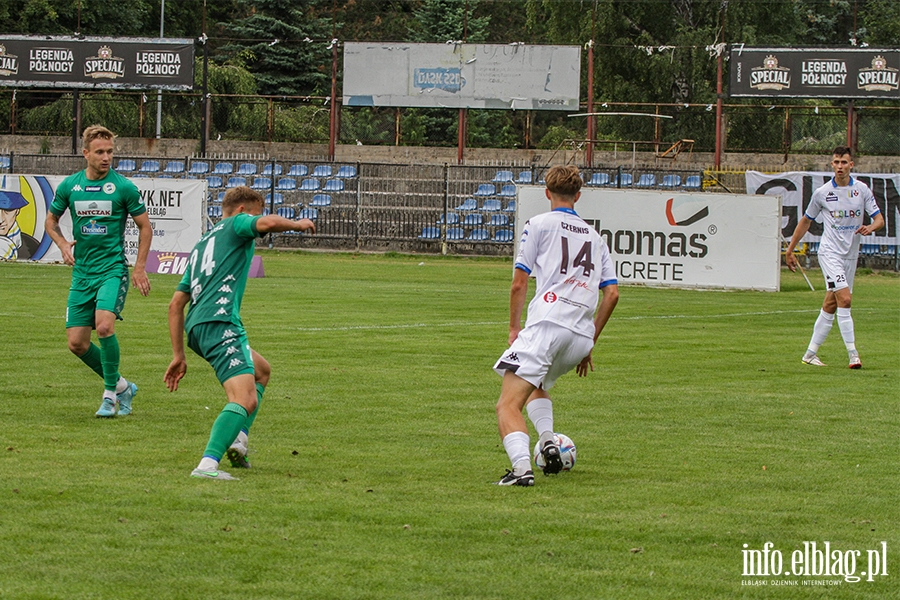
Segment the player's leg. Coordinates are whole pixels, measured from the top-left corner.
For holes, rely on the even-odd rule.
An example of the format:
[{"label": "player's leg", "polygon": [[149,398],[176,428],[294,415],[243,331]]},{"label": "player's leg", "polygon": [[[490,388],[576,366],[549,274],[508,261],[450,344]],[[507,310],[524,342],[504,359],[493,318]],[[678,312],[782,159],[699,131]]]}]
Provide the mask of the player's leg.
[{"label": "player's leg", "polygon": [[271,373],[271,368],[268,362],[259,354],[251,349],[251,353],[253,360],[255,385],[257,397],[257,406],[248,416],[244,425],[234,441],[228,449],[226,454],[234,468],[250,468],[251,466],[247,458],[249,447],[248,437],[249,431],[255,420],[260,408],[265,389]]},{"label": "player's leg", "polygon": [[539,436],[538,446],[544,459],[544,474],[559,473],[562,469],[562,462],[559,447],[554,437],[553,411],[552,404],[549,394],[541,388],[536,388],[526,403],[526,411]]},{"label": "player's leg", "polygon": [[509,369],[504,373],[500,397],[496,406],[499,433],[513,469],[500,481],[498,485],[510,485],[531,486],[534,481],[530,455],[530,442],[522,410],[535,387],[532,383],[518,376]]},{"label": "player's leg", "polygon": [[128,289],[128,276],[126,272],[102,280],[96,294],[96,310],[94,318],[100,346],[104,385],[104,403],[111,396],[119,415],[126,416],[132,414],[132,400],[138,389],[136,384],[127,381],[119,372],[121,353],[115,330],[116,321],[120,320]]},{"label": "player's leg", "polygon": [[827,338],[833,326],[837,307],[835,296],[836,280],[842,278],[842,269],[835,258],[826,254],[820,254],[819,263],[825,280],[826,292],[822,307],[814,324],[813,333],[806,351],[802,358],[802,362],[808,364],[816,366],[825,366],[817,355],[818,350]]}]

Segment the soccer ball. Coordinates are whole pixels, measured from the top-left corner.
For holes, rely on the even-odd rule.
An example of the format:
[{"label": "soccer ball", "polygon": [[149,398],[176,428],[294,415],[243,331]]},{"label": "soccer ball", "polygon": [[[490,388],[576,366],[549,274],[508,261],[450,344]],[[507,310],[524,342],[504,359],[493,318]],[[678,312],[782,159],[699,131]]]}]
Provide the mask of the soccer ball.
[{"label": "soccer ball", "polygon": [[[562,462],[562,471],[570,471],[574,466],[576,462],[576,447],[574,443],[568,436],[558,433],[554,433],[554,438],[560,450],[560,455]],[[540,441],[534,446],[534,462],[539,469],[543,470],[545,466],[544,459],[540,451]]]}]

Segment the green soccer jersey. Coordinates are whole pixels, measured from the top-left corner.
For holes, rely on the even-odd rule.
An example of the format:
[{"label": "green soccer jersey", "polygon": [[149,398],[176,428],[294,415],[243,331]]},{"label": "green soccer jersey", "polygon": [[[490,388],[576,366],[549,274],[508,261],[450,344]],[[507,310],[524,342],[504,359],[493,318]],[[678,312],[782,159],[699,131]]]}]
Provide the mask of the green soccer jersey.
[{"label": "green soccer jersey", "polygon": [[183,278],[178,285],[177,290],[191,295],[191,301],[185,322],[185,330],[189,332],[196,324],[210,322],[226,322],[241,326],[240,308],[254,251],[254,239],[259,236],[255,223],[260,217],[240,213],[222,220],[203,236],[193,249]]},{"label": "green soccer jersey", "polygon": [[74,244],[73,251],[75,259],[73,278],[92,278],[113,273],[128,266],[124,245],[124,233],[128,215],[137,216],[147,212],[138,188],[129,180],[110,169],[103,179],[93,181],[87,178],[85,171],[78,172],[64,179],[57,188],[55,196],[49,211],[60,218],[68,209],[71,215]]}]

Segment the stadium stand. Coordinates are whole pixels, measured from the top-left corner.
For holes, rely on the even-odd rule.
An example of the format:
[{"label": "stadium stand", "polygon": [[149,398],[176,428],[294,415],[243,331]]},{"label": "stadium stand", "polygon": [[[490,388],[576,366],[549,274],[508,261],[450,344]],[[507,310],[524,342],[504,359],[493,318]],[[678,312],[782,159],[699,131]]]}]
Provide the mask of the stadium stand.
[{"label": "stadium stand", "polygon": [[470,241],[485,241],[490,240],[490,235],[488,231],[484,229],[473,229],[465,240]]},{"label": "stadium stand", "polygon": [[497,171],[492,181],[496,183],[508,183],[513,181],[513,175],[512,171],[505,170]]},{"label": "stadium stand", "polygon": [[214,175],[206,176],[206,180],[209,188],[214,189],[223,187],[223,181],[222,177]]},{"label": "stadium stand", "polygon": [[357,177],[357,170],[355,166],[348,165],[344,165],[339,167],[335,177],[343,179],[351,179]]},{"label": "stadium stand", "polygon": [[496,212],[501,211],[502,207],[502,202],[497,199],[488,199],[484,201],[481,210],[487,212]]},{"label": "stadium stand", "polygon": [[300,212],[297,219],[304,219],[304,218],[312,220],[316,220],[318,217],[318,211],[313,208],[303,208]]},{"label": "stadium stand", "polygon": [[651,173],[645,173],[640,175],[635,187],[646,188],[656,187],[656,178],[655,174]]},{"label": "stadium stand", "polygon": [[221,205],[209,205],[207,209],[208,216],[214,219],[221,218],[223,214]]},{"label": "stadium stand", "polygon": [[440,228],[436,227],[424,227],[421,234],[418,237],[419,239],[424,240],[435,240],[440,239]]},{"label": "stadium stand", "polygon": [[478,205],[477,201],[473,198],[468,198],[455,209],[458,211],[470,211],[478,209]]},{"label": "stadium stand", "polygon": [[319,207],[326,207],[331,206],[332,202],[331,196],[327,194],[315,194],[312,198],[308,206]]},{"label": "stadium stand", "polygon": [[118,162],[115,170],[119,172],[131,172],[135,171],[136,167],[136,161],[131,159],[120,159]]},{"label": "stadium stand", "polygon": [[[284,203],[284,194],[277,192],[275,192],[274,197],[274,205],[280,205]],[[272,203],[273,197],[271,193],[267,193],[265,200],[266,204]]]},{"label": "stadium stand", "polygon": [[330,179],[325,182],[323,189],[326,191],[339,192],[344,190],[344,181],[341,179]]},{"label": "stadium stand", "polygon": [[11,162],[11,158],[8,156],[0,156],[0,169],[6,169],[10,168]]},{"label": "stadium stand", "polygon": [[617,187],[628,187],[632,186],[633,182],[633,178],[632,174],[628,173],[622,173],[617,175],[614,181],[614,185]]},{"label": "stadium stand", "polygon": [[144,160],[141,165],[139,172],[144,173],[158,173],[160,168],[160,164],[158,160]]},{"label": "stadium stand", "polygon": [[246,178],[241,176],[233,176],[229,177],[226,183],[226,189],[229,189],[241,186],[246,186]]},{"label": "stadium stand", "polygon": [[592,174],[591,179],[586,182],[586,186],[605,186],[609,185],[611,180],[609,174],[604,172],[596,172]]},{"label": "stadium stand", "polygon": [[489,225],[493,227],[505,227],[509,225],[509,216],[500,214],[491,215],[491,219]]},{"label": "stadium stand", "polygon": [[[446,218],[446,224],[452,225],[456,225],[460,223],[460,219],[458,214],[454,213],[447,213]],[[441,214],[441,217],[437,220],[437,224],[445,224],[445,216]]]},{"label": "stadium stand", "polygon": [[192,162],[188,172],[189,175],[203,175],[209,172],[209,164],[206,162]]},{"label": "stadium stand", "polygon": [[182,161],[168,161],[163,171],[164,173],[173,175],[178,174],[183,174],[185,170],[185,163]]},{"label": "stadium stand", "polygon": [[284,177],[279,179],[276,186],[276,190],[285,191],[289,191],[297,189],[297,184],[295,179],[290,177]]},{"label": "stadium stand", "polygon": [[316,165],[312,173],[312,177],[323,178],[332,176],[332,167],[329,165]]},{"label": "stadium stand", "polygon": [[691,189],[700,190],[702,187],[702,183],[700,175],[690,175],[685,178],[683,187],[686,189]]},{"label": "stadium stand", "polygon": [[308,167],[304,164],[293,164],[289,169],[287,175],[293,177],[305,177],[309,172]]},{"label": "stadium stand", "polygon": [[228,162],[220,162],[215,165],[213,172],[214,174],[223,175],[229,175],[233,173],[233,167],[232,163]]},{"label": "stadium stand", "polygon": [[478,197],[488,197],[496,195],[496,188],[493,184],[487,183],[483,183],[478,185],[478,187],[473,196]]},{"label": "stadium stand", "polygon": [[318,179],[314,178],[309,178],[302,180],[302,181],[299,187],[299,191],[315,191],[320,189],[320,183]]},{"label": "stadium stand", "polygon": [[503,185],[501,189],[497,194],[498,197],[505,198],[510,198],[516,196],[516,186],[513,184],[509,184],[507,185]]},{"label": "stadium stand", "polygon": [[465,233],[463,229],[457,227],[447,229],[447,239],[451,241],[462,241],[465,237]]},{"label": "stadium stand", "polygon": [[281,206],[276,209],[276,214],[282,217],[293,220],[295,217],[295,209],[289,206],[285,207],[286,206]]},{"label": "stadium stand", "polygon": [[507,243],[512,242],[514,238],[514,231],[509,229],[503,229],[495,232],[493,240],[494,242]]},{"label": "stadium stand", "polygon": [[514,213],[516,209],[516,201],[511,199],[504,210],[504,212],[509,212]]},{"label": "stadium stand", "polygon": [[515,183],[520,184],[532,184],[532,175],[531,171],[521,171],[515,181]]},{"label": "stadium stand", "polygon": [[463,226],[475,226],[482,225],[483,221],[483,216],[479,213],[469,213],[464,216],[462,222]]},{"label": "stadium stand", "polygon": [[272,181],[271,178],[265,177],[255,177],[250,187],[255,190],[267,190],[271,188]]},{"label": "stadium stand", "polygon": [[282,165],[276,163],[273,170],[273,163],[269,163],[265,165],[261,174],[264,176],[278,176],[282,174],[283,170]]},{"label": "stadium stand", "polygon": [[682,181],[680,175],[668,174],[664,175],[660,187],[665,188],[674,188],[680,186]]},{"label": "stadium stand", "polygon": [[253,163],[243,163],[238,166],[237,175],[246,176],[255,175],[257,171],[257,166]]}]

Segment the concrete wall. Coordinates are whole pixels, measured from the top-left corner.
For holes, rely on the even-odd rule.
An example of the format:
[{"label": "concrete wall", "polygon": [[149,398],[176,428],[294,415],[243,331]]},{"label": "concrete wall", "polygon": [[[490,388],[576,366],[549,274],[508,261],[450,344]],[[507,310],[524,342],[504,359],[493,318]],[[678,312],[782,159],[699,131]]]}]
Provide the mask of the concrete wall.
[{"label": "concrete wall", "polygon": [[[363,162],[397,164],[457,164],[458,148],[442,147],[376,146],[339,145],[336,149],[336,161],[344,163]],[[328,149],[326,144],[271,143],[250,141],[211,140],[208,144],[208,154],[227,159],[272,157],[284,162],[307,160],[325,160]],[[472,148],[464,151],[464,163],[476,165],[521,166],[574,163],[585,165],[584,151],[566,150],[528,150]],[[668,170],[699,170],[713,167],[714,159],[713,153],[683,153],[675,159],[656,159],[652,153],[634,152],[624,142],[622,149],[616,152],[594,152],[594,166],[607,168],[616,166]],[[830,157],[826,155],[789,155],[786,162],[783,155],[747,153],[725,153],[722,158],[721,169],[741,171],[751,169],[768,171],[829,170]],[[116,151],[119,156],[145,156],[169,158],[183,158],[199,152],[199,142],[195,140],[142,138],[118,138]],[[72,149],[71,137],[12,136],[0,136],[0,153],[37,154],[43,148],[49,154],[69,154]],[[859,156],[855,162],[856,172],[889,173],[900,171],[900,156]]]}]

